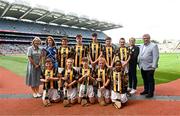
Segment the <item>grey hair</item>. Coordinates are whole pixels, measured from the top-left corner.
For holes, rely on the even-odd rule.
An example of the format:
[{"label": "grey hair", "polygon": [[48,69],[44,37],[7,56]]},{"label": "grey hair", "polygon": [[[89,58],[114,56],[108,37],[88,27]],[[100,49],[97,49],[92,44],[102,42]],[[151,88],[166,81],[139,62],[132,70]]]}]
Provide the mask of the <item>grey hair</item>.
[{"label": "grey hair", "polygon": [[148,37],[150,40],[150,35],[148,34],[144,34],[143,37]]},{"label": "grey hair", "polygon": [[36,36],[37,37],[33,37],[35,38],[33,39],[31,44],[34,45],[34,43],[36,40],[40,42],[41,45],[41,39],[40,38]]}]

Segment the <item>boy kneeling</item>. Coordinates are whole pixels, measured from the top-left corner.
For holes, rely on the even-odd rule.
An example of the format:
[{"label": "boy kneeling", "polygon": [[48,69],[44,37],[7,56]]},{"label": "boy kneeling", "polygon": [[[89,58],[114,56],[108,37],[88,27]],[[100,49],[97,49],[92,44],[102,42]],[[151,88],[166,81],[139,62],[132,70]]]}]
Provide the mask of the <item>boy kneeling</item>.
[{"label": "boy kneeling", "polygon": [[98,62],[98,69],[96,69],[96,75],[97,87],[98,91],[97,93],[98,101],[100,105],[105,106],[105,105],[110,103],[111,102],[110,97],[110,93],[109,88],[110,90],[110,83],[109,85],[110,81],[109,71],[106,67],[106,62],[104,58],[102,57],[101,57]]},{"label": "boy kneeling", "polygon": [[60,79],[56,76],[58,75],[55,72],[55,68],[54,70],[53,64],[51,60],[52,59],[47,59],[45,65],[46,66],[44,78],[40,79],[42,83],[43,82],[44,84],[43,89],[44,89],[42,98],[44,106],[48,106],[51,105],[51,102],[59,102],[60,100],[60,96],[58,94],[57,90],[58,86],[57,81]]},{"label": "boy kneeling", "polygon": [[73,60],[72,58],[68,58],[66,62],[66,69],[63,70],[61,74],[62,76],[62,78],[61,78],[64,82],[64,102],[63,100],[64,107],[70,106],[70,102],[71,104],[75,104],[77,101],[77,88],[78,74],[76,70],[74,69],[73,68]]},{"label": "boy kneeling", "polygon": [[111,83],[112,87],[111,85],[112,88],[111,93],[111,99],[113,103],[113,104],[116,108],[120,109],[122,104],[126,103],[128,100],[126,92],[127,92],[126,89],[124,81],[127,77],[124,76],[124,72],[122,68],[122,65],[120,60],[117,60],[115,63],[115,67],[112,72],[112,73],[111,77],[112,76],[111,80],[112,84]]},{"label": "boy kneeling", "polygon": [[80,87],[79,98],[79,102],[80,102],[82,106],[86,106],[87,104],[87,97],[89,98],[89,102],[92,104],[96,103],[95,102],[93,87],[93,82],[96,80],[90,75],[92,75],[92,71],[89,67],[88,62],[88,58],[86,57],[85,56],[82,60],[83,67],[80,70],[80,75],[79,82],[81,83]]}]

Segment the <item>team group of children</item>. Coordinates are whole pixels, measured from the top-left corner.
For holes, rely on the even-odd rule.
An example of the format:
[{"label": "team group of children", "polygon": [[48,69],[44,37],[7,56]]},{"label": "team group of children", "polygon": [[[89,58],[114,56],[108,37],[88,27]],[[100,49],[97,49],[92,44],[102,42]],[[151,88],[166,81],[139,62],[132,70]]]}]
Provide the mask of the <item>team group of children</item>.
[{"label": "team group of children", "polygon": [[65,107],[69,107],[76,103],[80,103],[83,106],[87,106],[90,104],[94,104],[98,102],[100,105],[104,106],[111,103],[117,108],[121,108],[122,104],[126,103],[128,100],[127,96],[128,90],[127,92],[128,82],[128,62],[130,58],[130,51],[125,45],[125,39],[123,38],[120,39],[120,44],[119,48],[115,49],[111,44],[111,38],[109,37],[106,38],[105,45],[101,45],[97,40],[97,34],[93,32],[92,37],[92,42],[88,46],[82,45],[82,37],[79,33],[76,37],[77,44],[75,46],[71,47],[68,46],[68,40],[65,36],[61,40],[61,44],[60,48],[56,49],[54,38],[49,36],[46,40],[46,47],[43,51],[44,57],[42,68],[43,72],[41,80],[44,84],[43,89],[43,94],[42,98],[44,106],[48,106],[52,103],[62,101]]}]

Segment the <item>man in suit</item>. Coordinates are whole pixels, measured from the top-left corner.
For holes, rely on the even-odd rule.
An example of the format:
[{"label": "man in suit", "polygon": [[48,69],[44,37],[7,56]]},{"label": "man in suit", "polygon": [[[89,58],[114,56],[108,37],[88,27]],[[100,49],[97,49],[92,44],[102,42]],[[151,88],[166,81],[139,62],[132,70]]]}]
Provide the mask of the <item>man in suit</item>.
[{"label": "man in suit", "polygon": [[158,46],[150,41],[150,35],[148,34],[144,34],[143,37],[144,44],[140,46],[140,53],[138,59],[139,63],[139,67],[141,70],[141,74],[143,79],[144,85],[144,91],[139,94],[143,95],[146,95],[147,98],[152,98],[154,95],[155,83],[154,78],[154,74],[155,70],[158,66],[159,54]]},{"label": "man in suit", "polygon": [[139,47],[135,45],[135,38],[130,38],[129,41],[130,47],[129,45],[130,53],[131,58],[130,56],[129,67],[129,73],[128,71],[129,77],[129,84],[130,94],[134,94],[136,93],[137,83],[137,78],[136,74],[137,70],[136,71],[137,67],[137,61],[139,53]]}]

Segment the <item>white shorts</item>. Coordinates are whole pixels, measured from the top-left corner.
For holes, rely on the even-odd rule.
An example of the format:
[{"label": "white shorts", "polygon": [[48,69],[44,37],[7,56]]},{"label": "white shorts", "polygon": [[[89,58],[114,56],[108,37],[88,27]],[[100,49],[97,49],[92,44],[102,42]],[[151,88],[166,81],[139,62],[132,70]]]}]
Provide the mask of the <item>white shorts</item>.
[{"label": "white shorts", "polygon": [[58,67],[58,73],[63,73],[61,72],[65,69],[64,68]]},{"label": "white shorts", "polygon": [[[98,67],[97,62],[95,68],[96,70]],[[91,64],[88,66],[91,68],[93,68]]]},{"label": "white shorts", "polygon": [[122,94],[115,92],[112,90],[111,93],[111,98],[112,102],[116,102],[114,101],[119,100],[122,102],[120,103],[124,103],[128,101],[127,94],[125,93],[126,94]]},{"label": "white shorts", "polygon": [[100,97],[101,97],[101,95],[107,99],[110,98],[110,91],[107,89],[103,89],[101,92],[100,89],[98,89],[97,96]]},{"label": "white shorts", "polygon": [[[70,88],[68,89],[67,90],[67,98],[71,100],[73,100],[77,98],[77,88],[71,88],[73,89]],[[65,88],[64,90],[64,96],[65,94]]]},{"label": "white shorts", "polygon": [[[127,69],[129,68],[127,64],[124,68],[124,70],[127,74],[129,70]],[[123,65],[125,61],[121,61],[121,62]]]},{"label": "white shorts", "polygon": [[[54,101],[60,99],[60,97],[57,91],[57,89],[49,89],[47,95],[48,93],[48,98],[51,102],[53,100]],[[46,92],[46,90],[44,90],[43,93],[42,100],[45,100]]]},{"label": "white shorts", "polygon": [[80,71],[80,67],[73,67],[78,73]]},{"label": "white shorts", "polygon": [[[88,85],[87,87],[87,91],[86,95],[90,98],[90,97],[94,97],[93,85],[92,87],[92,85]],[[83,97],[84,96],[85,86],[86,85],[81,84],[80,86],[79,97]]]}]

